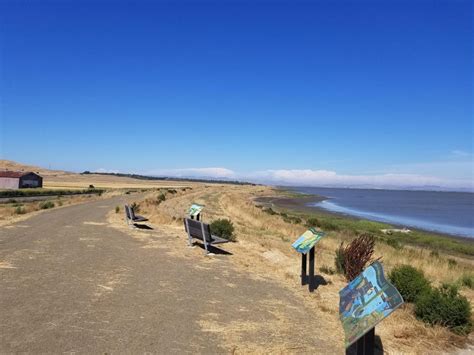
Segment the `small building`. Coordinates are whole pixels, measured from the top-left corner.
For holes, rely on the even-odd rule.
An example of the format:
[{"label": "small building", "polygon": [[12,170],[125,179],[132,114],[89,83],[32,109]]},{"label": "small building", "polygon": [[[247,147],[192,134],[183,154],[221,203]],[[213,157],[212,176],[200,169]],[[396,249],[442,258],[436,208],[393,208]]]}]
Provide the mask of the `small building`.
[{"label": "small building", "polygon": [[32,188],[38,188],[42,187],[43,179],[41,176],[33,172],[13,171],[0,171],[0,189],[9,189]]}]

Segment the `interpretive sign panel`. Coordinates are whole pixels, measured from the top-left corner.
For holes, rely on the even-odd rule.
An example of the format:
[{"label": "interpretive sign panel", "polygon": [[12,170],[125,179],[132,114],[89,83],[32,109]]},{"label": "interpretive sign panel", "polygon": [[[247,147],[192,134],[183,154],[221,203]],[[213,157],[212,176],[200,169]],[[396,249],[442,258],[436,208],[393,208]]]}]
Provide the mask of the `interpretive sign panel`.
[{"label": "interpretive sign panel", "polygon": [[192,204],[192,205],[189,210],[189,215],[194,217],[200,214],[204,206],[196,204]]},{"label": "interpretive sign panel", "polygon": [[311,228],[308,230],[297,239],[292,245],[292,246],[296,251],[300,253],[305,254],[326,234],[323,232],[317,231],[313,228]]},{"label": "interpretive sign panel", "polygon": [[389,315],[404,302],[402,297],[396,288],[385,279],[382,263],[376,261],[368,267],[344,288],[339,292],[340,298],[339,312],[341,321],[345,332],[345,345],[348,347],[372,329],[377,324]]}]

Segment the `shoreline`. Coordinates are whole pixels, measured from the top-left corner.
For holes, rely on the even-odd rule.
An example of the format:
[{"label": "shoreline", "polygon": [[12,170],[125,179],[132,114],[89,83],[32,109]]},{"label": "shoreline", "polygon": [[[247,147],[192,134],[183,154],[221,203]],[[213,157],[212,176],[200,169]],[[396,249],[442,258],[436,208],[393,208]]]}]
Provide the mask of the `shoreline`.
[{"label": "shoreline", "polygon": [[[330,199],[320,195],[311,195],[280,188],[276,188],[276,192],[281,196],[267,196],[256,198],[253,202],[263,205],[270,205],[285,210],[299,214],[312,215],[320,215],[339,218],[355,222],[358,221],[367,221],[384,225],[388,228],[396,228],[407,227],[407,226],[395,223],[383,222],[378,221],[338,212],[328,210],[320,207],[306,205],[309,203],[318,203]],[[448,239],[469,244],[474,246],[474,239],[468,237],[423,229],[414,227],[408,227],[412,233],[421,233],[435,238]]]}]

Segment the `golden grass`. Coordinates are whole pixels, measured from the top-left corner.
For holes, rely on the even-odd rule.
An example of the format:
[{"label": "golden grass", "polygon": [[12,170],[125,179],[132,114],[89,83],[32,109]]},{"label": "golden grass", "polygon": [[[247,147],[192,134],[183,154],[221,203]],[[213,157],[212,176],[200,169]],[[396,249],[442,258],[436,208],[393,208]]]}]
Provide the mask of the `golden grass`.
[{"label": "golden grass", "polygon": [[[272,278],[294,292],[295,296],[301,299],[306,307],[312,311],[319,324],[324,324],[324,329],[314,330],[327,333],[337,346],[343,343],[343,335],[338,316],[339,290],[345,286],[346,282],[340,275],[323,275],[328,285],[320,286],[314,294],[309,294],[306,288],[299,286],[299,258],[291,247],[291,242],[306,229],[301,225],[289,224],[277,215],[270,215],[255,206],[253,199],[259,196],[268,196],[276,193],[272,188],[257,186],[229,186],[195,187],[191,190],[179,193],[175,195],[167,194],[167,200],[158,205],[154,203],[157,193],[150,193],[140,204],[141,210],[152,222],[174,233],[181,230],[182,238],[185,238],[181,219],[192,202],[204,204],[203,219],[209,221],[223,217],[231,219],[235,225],[238,242],[226,244],[224,249],[233,253],[231,260],[238,269],[253,271],[248,275],[257,278]],[[455,335],[444,328],[427,326],[415,318],[409,304],[405,305],[377,326],[376,332],[381,337],[385,351],[391,352],[420,353],[453,350],[464,345],[466,339]],[[376,243],[376,257],[381,256],[387,274],[397,264],[409,264],[422,269],[433,283],[452,282],[456,280],[463,274],[473,274],[473,259],[457,257],[457,265],[450,265],[448,261],[451,256],[441,254],[437,257],[430,255],[431,250],[420,248],[410,248],[396,249],[383,243]],[[323,266],[334,268],[334,252],[341,242],[348,237],[340,233],[330,233],[318,245],[316,256],[317,270]],[[462,290],[472,303],[474,299],[472,290]],[[204,325],[212,328],[216,325],[211,322]],[[229,325],[230,329],[235,325]]]},{"label": "golden grass", "polygon": [[59,170],[51,170],[7,160],[0,160],[0,170],[29,171],[39,173],[43,178],[43,187],[54,189],[84,189],[89,187],[89,185],[93,185],[97,188],[119,189],[148,188],[178,188],[197,185],[202,185],[202,183],[192,182],[144,180],[110,175],[89,174],[85,175]]}]

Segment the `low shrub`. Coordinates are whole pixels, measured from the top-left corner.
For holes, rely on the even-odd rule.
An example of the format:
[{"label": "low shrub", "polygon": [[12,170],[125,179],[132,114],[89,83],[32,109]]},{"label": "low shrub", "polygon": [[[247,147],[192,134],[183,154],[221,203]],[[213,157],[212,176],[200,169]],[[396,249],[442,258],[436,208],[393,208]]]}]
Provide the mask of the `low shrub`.
[{"label": "low shrub", "polygon": [[57,204],[58,202],[58,206],[63,206],[63,202],[60,200],[58,200]]},{"label": "low shrub", "polygon": [[430,257],[437,258],[441,257],[440,256],[439,251],[437,250],[432,250],[430,253]]},{"label": "low shrub", "polygon": [[335,264],[336,272],[340,274],[345,274],[345,266],[344,249],[343,244],[342,242],[337,250],[336,248],[335,257]]},{"label": "low shrub", "polygon": [[232,222],[228,219],[217,219],[210,224],[211,233],[222,238],[232,241],[235,241],[236,239],[234,232],[234,227]]},{"label": "low shrub", "polygon": [[474,287],[474,277],[473,275],[465,274],[461,276],[461,277],[459,280],[459,284],[464,287],[466,287],[470,289],[473,289]]},{"label": "low shrub", "polygon": [[294,216],[290,216],[286,215],[282,217],[284,218],[283,219],[286,223],[299,224],[302,222],[301,218]]},{"label": "low shrub", "polygon": [[442,325],[454,332],[462,335],[469,334],[472,328],[471,313],[471,306],[467,298],[459,294],[457,286],[444,284],[439,288],[432,289],[428,292],[422,294],[417,300],[415,304],[415,314],[418,318],[431,325]]},{"label": "low shrub", "polygon": [[54,202],[50,201],[44,201],[46,202],[42,202],[39,204],[39,208],[42,209],[47,209],[54,208],[55,206]]},{"label": "low shrub", "polygon": [[25,208],[21,206],[17,206],[14,211],[15,214],[20,214],[18,215],[25,214],[26,214],[26,212]]},{"label": "low shrub", "polygon": [[372,260],[372,256],[374,252],[375,238],[372,234],[362,234],[351,241],[345,248],[342,242],[340,246],[336,251],[336,257],[335,262],[336,268],[339,272],[343,273],[347,281],[351,281],[361,273],[368,263],[369,264]]},{"label": "low shrub", "polygon": [[175,194],[177,193],[177,190],[173,189],[168,189],[168,191],[167,189],[168,193]]},{"label": "low shrub", "polygon": [[313,227],[317,227],[325,231],[335,231],[339,230],[339,226],[332,222],[328,220],[320,219],[313,217],[311,217],[306,220],[306,226],[309,228]]},{"label": "low shrub", "polygon": [[418,297],[424,293],[429,292],[431,288],[430,283],[425,277],[422,271],[415,268],[409,265],[401,265],[394,268],[389,274],[389,278],[394,285],[398,290],[406,302],[415,302]]},{"label": "low shrub", "polygon": [[323,220],[320,223],[319,228],[325,231],[335,231],[339,230],[339,226],[329,221]]},{"label": "low shrub", "polygon": [[403,248],[402,244],[398,241],[394,239],[390,238],[386,238],[388,239],[384,239],[384,242],[388,245],[394,248],[395,249],[399,250]]},{"label": "low shrub", "polygon": [[68,195],[91,194],[96,194],[100,195],[106,190],[100,189],[81,189],[83,190],[75,189],[68,190],[58,189],[31,188],[33,189],[30,189],[4,190],[0,191],[0,198],[8,198],[36,196],[63,196]]},{"label": "low shrub", "polygon": [[268,208],[263,209],[263,211],[271,215],[275,215],[278,213],[276,212],[271,208],[270,207]]},{"label": "low shrub", "polygon": [[115,208],[115,213],[119,213],[120,212],[120,208],[121,207],[117,206]]},{"label": "low shrub", "polygon": [[332,268],[325,265],[324,265],[320,267],[320,271],[325,274],[330,275],[336,274],[335,273],[336,271]]},{"label": "low shrub", "polygon": [[448,259],[448,266],[451,268],[456,266],[457,265],[457,261],[454,259]]},{"label": "low shrub", "polygon": [[319,227],[320,222],[319,221],[317,218],[313,217],[306,219],[306,227],[310,228],[313,227]]}]

